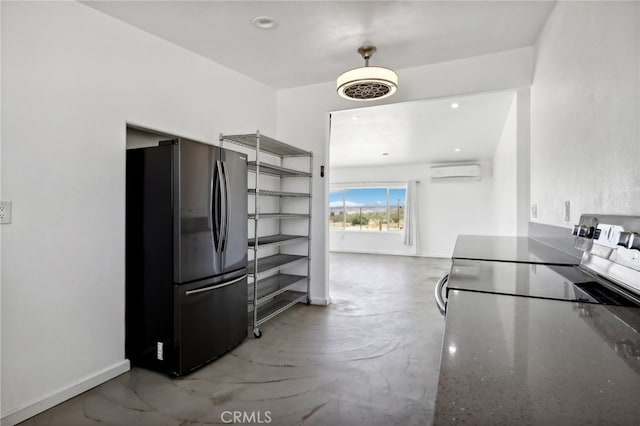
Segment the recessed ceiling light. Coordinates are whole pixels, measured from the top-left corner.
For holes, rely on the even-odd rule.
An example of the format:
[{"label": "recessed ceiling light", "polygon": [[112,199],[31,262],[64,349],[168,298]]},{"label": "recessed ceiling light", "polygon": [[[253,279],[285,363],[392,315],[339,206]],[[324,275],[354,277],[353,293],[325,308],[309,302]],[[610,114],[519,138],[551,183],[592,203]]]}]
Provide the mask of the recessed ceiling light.
[{"label": "recessed ceiling light", "polygon": [[459,148],[455,148],[454,150],[455,152],[459,152],[462,150]]},{"label": "recessed ceiling light", "polygon": [[385,152],[381,154],[383,155],[381,156],[389,156],[389,153]]},{"label": "recessed ceiling light", "polygon": [[354,116],[353,115],[352,120],[357,120],[360,118],[358,116]]},{"label": "recessed ceiling light", "polygon": [[252,19],[251,22],[254,26],[260,29],[272,29],[276,27],[277,27],[278,23],[277,22],[274,18],[266,16],[260,16]]},{"label": "recessed ceiling light", "polygon": [[453,103],[449,106],[453,109],[457,109],[459,106],[459,104],[457,103]]}]

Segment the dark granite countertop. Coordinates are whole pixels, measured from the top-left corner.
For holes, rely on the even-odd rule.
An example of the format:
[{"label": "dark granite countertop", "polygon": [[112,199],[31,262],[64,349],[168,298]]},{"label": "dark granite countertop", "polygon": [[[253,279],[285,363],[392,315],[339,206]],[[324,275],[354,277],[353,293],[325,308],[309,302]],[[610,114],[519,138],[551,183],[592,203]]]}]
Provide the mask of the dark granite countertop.
[{"label": "dark granite countertop", "polygon": [[462,424],[479,425],[503,424],[552,425],[634,425],[640,423],[640,307],[623,307],[466,291],[449,290],[448,306],[434,419],[434,425]]},{"label": "dark granite countertop", "polygon": [[580,265],[580,258],[566,253],[527,237],[490,236],[476,235],[459,235],[456,241],[452,258],[457,259],[486,260],[512,262],[566,265]]}]

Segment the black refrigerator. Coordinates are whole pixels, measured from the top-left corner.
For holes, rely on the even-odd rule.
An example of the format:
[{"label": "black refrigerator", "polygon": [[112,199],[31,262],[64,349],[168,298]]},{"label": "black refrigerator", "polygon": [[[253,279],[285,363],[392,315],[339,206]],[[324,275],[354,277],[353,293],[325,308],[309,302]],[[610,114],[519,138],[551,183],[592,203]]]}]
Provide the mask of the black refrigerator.
[{"label": "black refrigerator", "polygon": [[163,141],[157,146],[126,150],[126,308],[125,353],[132,364],[178,376],[183,375],[211,361],[240,343],[247,335],[247,163],[245,155],[213,146],[185,139]]}]

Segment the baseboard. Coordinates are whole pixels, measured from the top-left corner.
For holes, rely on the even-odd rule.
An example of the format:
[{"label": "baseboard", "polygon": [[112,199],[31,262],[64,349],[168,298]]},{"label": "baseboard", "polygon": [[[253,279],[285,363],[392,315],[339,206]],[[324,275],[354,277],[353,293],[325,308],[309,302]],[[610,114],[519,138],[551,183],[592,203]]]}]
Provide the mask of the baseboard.
[{"label": "baseboard", "polygon": [[331,249],[330,252],[343,253],[347,253],[370,254],[384,255],[405,256],[414,256],[413,254],[407,253],[401,253],[389,251],[381,250],[362,250],[342,249]]},{"label": "baseboard", "polygon": [[388,251],[378,250],[363,250],[335,249],[331,249],[330,252],[341,253],[371,254],[380,255],[402,256],[413,257],[443,258],[447,259],[451,259],[451,254],[437,253],[423,253],[416,255],[409,253],[401,253]]},{"label": "baseboard", "polygon": [[423,257],[434,258],[451,260],[452,256],[452,253],[424,253],[418,256],[419,257]]},{"label": "baseboard", "polygon": [[324,298],[313,298],[313,296],[310,300],[310,303],[314,305],[326,306],[331,304],[331,299],[330,297]]},{"label": "baseboard", "polygon": [[81,378],[76,383],[60,389],[49,394],[36,401],[27,404],[21,407],[12,410],[2,416],[0,423],[4,426],[12,426],[38,414],[105,382],[130,370],[130,365],[129,360],[125,360],[99,371],[94,374]]}]

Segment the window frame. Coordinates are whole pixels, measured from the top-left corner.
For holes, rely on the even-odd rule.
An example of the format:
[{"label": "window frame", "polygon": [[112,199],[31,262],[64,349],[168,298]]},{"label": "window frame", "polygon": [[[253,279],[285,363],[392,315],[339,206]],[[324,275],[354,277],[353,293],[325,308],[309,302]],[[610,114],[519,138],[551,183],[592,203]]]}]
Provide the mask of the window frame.
[{"label": "window frame", "polygon": [[[403,204],[399,207],[406,209],[406,200],[407,184],[395,182],[381,182],[379,183],[342,183],[330,184],[329,189],[329,194],[340,191],[342,194],[342,227],[338,229],[330,227],[330,231],[342,232],[373,233],[381,234],[386,233],[396,234],[404,231],[404,227],[401,229],[390,229],[391,217],[390,191],[394,189],[401,189],[405,191],[405,196]],[[359,189],[385,189],[386,195],[386,230],[354,229],[347,229],[347,218],[346,195],[347,190],[356,190]],[[330,217],[332,207],[329,205],[329,215]],[[399,224],[400,218],[397,219]]]}]

